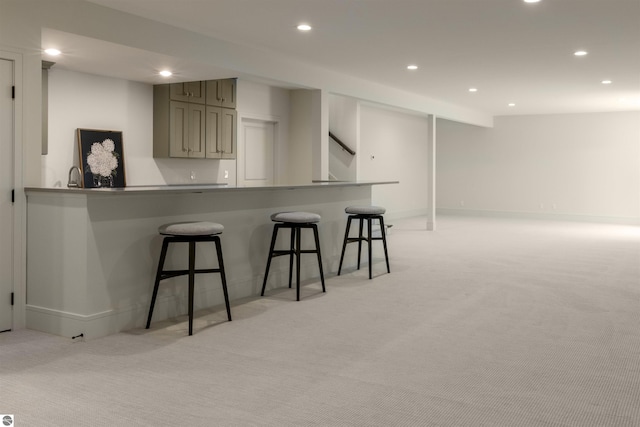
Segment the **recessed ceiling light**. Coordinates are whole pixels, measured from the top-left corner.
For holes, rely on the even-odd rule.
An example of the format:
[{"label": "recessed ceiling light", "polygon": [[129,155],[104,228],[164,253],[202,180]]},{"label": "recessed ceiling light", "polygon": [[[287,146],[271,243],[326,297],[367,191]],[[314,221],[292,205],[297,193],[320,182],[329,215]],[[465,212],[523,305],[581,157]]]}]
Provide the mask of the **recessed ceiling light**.
[{"label": "recessed ceiling light", "polygon": [[588,54],[589,53],[583,50],[579,50],[573,53],[575,54],[573,55],[578,56],[584,56]]},{"label": "recessed ceiling light", "polygon": [[300,31],[309,31],[313,28],[310,25],[306,24],[301,24],[297,26],[297,29]]},{"label": "recessed ceiling light", "polygon": [[477,88],[471,87],[473,88],[469,88],[468,91],[471,92],[477,92],[478,90]]},{"label": "recessed ceiling light", "polygon": [[508,107],[515,107],[516,104],[514,103],[510,103],[509,102]]},{"label": "recessed ceiling light", "polygon": [[45,53],[52,56],[57,56],[61,54],[61,51],[57,49],[53,48],[52,48],[45,49]]},{"label": "recessed ceiling light", "polygon": [[525,3],[535,3],[540,2],[540,0],[524,0]]},{"label": "recessed ceiling light", "polygon": [[602,82],[601,83],[606,85],[611,84],[612,84],[612,81],[607,79],[606,80],[602,80]]},{"label": "recessed ceiling light", "polygon": [[160,75],[164,77],[170,77],[173,73],[171,71],[167,70],[163,70],[159,72]]},{"label": "recessed ceiling light", "polygon": [[411,64],[413,65],[408,65],[407,68],[409,70],[417,70],[418,68],[418,66],[416,65]]}]

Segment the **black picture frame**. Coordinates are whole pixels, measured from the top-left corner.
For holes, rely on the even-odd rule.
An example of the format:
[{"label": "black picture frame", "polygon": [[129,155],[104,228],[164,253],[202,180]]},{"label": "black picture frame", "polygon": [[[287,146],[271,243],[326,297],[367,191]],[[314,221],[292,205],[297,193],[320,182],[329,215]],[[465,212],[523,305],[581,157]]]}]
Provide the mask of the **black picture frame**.
[{"label": "black picture frame", "polygon": [[[78,147],[80,169],[82,173],[82,182],[84,188],[120,188],[126,186],[125,168],[122,131],[108,130],[82,129],[78,127],[77,131]],[[99,144],[95,147],[94,148],[94,144]]]}]

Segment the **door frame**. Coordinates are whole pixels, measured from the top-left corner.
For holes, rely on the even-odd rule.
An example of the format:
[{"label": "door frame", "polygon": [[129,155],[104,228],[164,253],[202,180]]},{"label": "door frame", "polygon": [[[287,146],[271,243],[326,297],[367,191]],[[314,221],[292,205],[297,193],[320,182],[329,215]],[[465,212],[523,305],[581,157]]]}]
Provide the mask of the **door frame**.
[{"label": "door frame", "polygon": [[24,93],[23,74],[23,55],[15,52],[0,50],[0,59],[12,61],[14,66],[14,75],[15,97],[14,101],[13,168],[13,185],[15,193],[13,224],[13,282],[14,302],[13,309],[12,330],[22,329],[26,327],[26,199],[24,191],[23,176],[23,117]]},{"label": "door frame", "polygon": [[[274,132],[273,137],[273,170],[274,174],[273,179],[273,184],[276,185],[280,183],[278,174],[280,141],[280,126],[281,120],[279,116],[265,115],[261,114],[247,113],[239,111],[238,110],[237,131],[238,138],[243,137],[243,121],[248,120],[257,121],[267,123],[273,123]],[[236,184],[240,184],[241,173],[244,172],[244,165],[245,155],[242,141],[237,141],[236,146],[237,153],[236,160]],[[242,167],[238,166],[242,163]]]}]

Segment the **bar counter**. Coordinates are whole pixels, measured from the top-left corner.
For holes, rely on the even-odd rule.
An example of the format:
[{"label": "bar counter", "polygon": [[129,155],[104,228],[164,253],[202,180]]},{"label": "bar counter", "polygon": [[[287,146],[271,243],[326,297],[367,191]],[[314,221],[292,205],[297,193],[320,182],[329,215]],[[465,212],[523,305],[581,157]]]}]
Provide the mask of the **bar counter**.
[{"label": "bar counter", "polygon": [[[398,183],[394,181],[378,182],[324,182],[301,185],[282,185],[262,187],[239,187],[220,184],[153,186],[132,186],[114,189],[53,188],[25,188],[27,199],[27,328],[69,337],[80,334],[89,339],[143,326],[148,309],[162,238],[157,231],[161,224],[178,221],[211,221],[223,224],[225,229],[221,237],[231,303],[244,298],[259,296],[273,224],[269,216],[276,211],[310,211],[321,215],[319,226],[324,271],[328,278],[337,272],[346,218],[344,208],[349,205],[371,204],[371,186]],[[154,322],[186,313],[187,278],[179,277],[162,282],[154,312]],[[201,275],[196,277],[195,309],[223,306],[223,301],[217,275]],[[272,262],[267,290],[288,286],[288,258]],[[314,293],[319,287],[317,260],[303,256],[301,270],[302,283],[313,283],[302,293]],[[187,250],[179,247],[168,255],[167,267],[186,268]],[[213,265],[214,251],[207,245],[199,245],[197,265],[203,268]],[[355,250],[350,257],[346,256],[345,265],[354,264]],[[304,235],[303,246],[311,244],[310,236]],[[278,245],[285,246],[289,242],[282,240]]]}]

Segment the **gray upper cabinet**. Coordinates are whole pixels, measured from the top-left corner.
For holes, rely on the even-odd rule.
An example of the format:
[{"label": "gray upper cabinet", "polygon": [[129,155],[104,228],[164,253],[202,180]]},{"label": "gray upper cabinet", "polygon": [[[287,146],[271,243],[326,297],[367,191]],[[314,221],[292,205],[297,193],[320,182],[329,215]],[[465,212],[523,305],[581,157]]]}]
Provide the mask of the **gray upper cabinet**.
[{"label": "gray upper cabinet", "polygon": [[158,85],[154,86],[153,139],[153,156],[157,158],[191,158],[236,159],[236,140],[237,114],[234,108],[227,108],[227,104],[235,106],[235,98],[236,79],[231,79]]},{"label": "gray upper cabinet", "polygon": [[217,106],[228,108],[236,108],[236,79],[222,79],[220,80],[214,80],[206,81],[206,105]]},{"label": "gray upper cabinet", "polygon": [[170,96],[171,100],[195,103],[201,104],[205,104],[206,89],[206,85],[204,81],[197,81],[195,82],[187,82],[170,84]]}]

